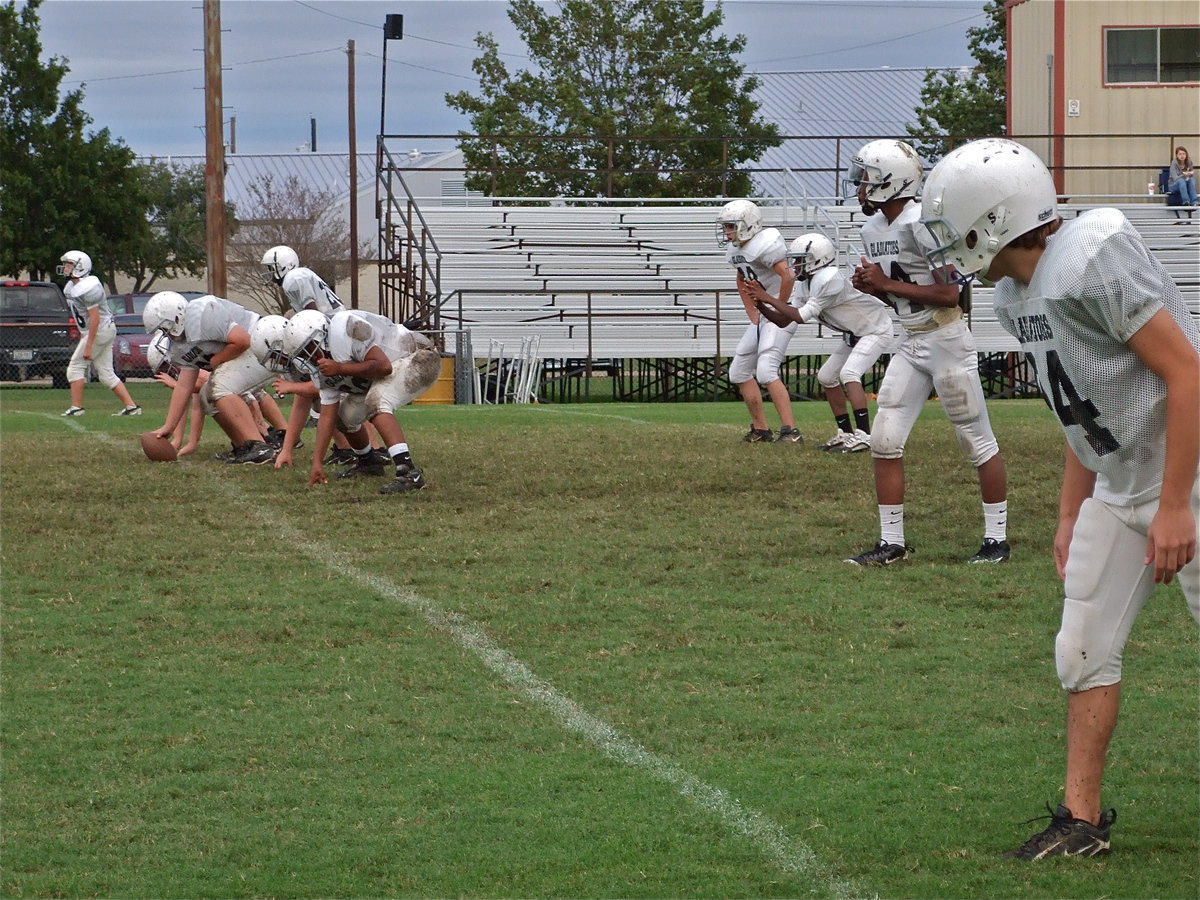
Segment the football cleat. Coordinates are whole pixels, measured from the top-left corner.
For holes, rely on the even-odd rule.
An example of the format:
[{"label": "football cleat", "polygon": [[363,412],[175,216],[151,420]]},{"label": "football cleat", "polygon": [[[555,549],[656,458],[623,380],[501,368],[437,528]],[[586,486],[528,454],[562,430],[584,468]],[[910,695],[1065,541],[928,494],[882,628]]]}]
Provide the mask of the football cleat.
[{"label": "football cleat", "polygon": [[985,538],[979,550],[967,562],[972,564],[979,563],[1003,563],[1011,558],[1011,549],[1009,543],[1005,540],[997,540],[990,538]]},{"label": "football cleat", "polygon": [[800,432],[792,426],[782,426],[778,436],[778,441],[799,444],[803,443],[803,438]]},{"label": "football cleat", "polygon": [[424,489],[428,484],[420,469],[412,468],[397,472],[395,479],[379,489],[379,494],[387,494],[415,492]]},{"label": "football cleat", "polygon": [[865,451],[870,449],[870,435],[866,432],[859,430],[852,433],[842,433],[842,440],[838,446],[830,448],[830,452],[845,453],[853,453]]},{"label": "football cleat", "polygon": [[385,473],[384,463],[380,461],[374,451],[370,451],[362,456],[356,455],[352,465],[335,475],[339,478],[382,477]]},{"label": "football cleat", "polygon": [[1036,860],[1051,856],[1078,856],[1089,857],[1107,853],[1111,850],[1110,829],[1116,817],[1116,810],[1111,808],[1103,812],[1098,826],[1084,820],[1074,818],[1070,810],[1060,804],[1056,809],[1050,812],[1050,824],[1043,830],[1034,835],[1018,848],[1004,853],[1003,858]]},{"label": "football cleat", "polygon": [[83,415],[85,412],[84,408],[72,405],[60,415],[63,417],[70,417]]},{"label": "football cleat", "polygon": [[850,433],[844,432],[839,430],[834,436],[824,443],[819,445],[818,449],[824,451],[839,451],[846,440],[851,437]]},{"label": "football cleat", "polygon": [[336,465],[346,465],[353,464],[355,460],[355,455],[352,449],[346,448],[333,448],[327,455],[323,461],[323,465],[327,466]]},{"label": "football cleat", "polygon": [[873,548],[857,556],[844,559],[844,562],[864,567],[871,566],[886,566],[906,559],[915,552],[911,546],[905,545],[893,544],[880,540]]},{"label": "football cleat", "polygon": [[226,462],[232,464],[246,464],[257,465],[273,461],[276,454],[276,448],[267,442],[261,441],[249,441],[239,447],[232,457],[228,458]]},{"label": "football cleat", "polygon": [[764,429],[756,429],[752,427],[749,431],[743,438],[743,442],[773,442],[775,439],[774,434],[770,428]]},{"label": "football cleat", "polygon": [[125,406],[121,411],[113,414],[114,417],[131,416],[136,416],[141,415],[143,411],[139,405]]}]

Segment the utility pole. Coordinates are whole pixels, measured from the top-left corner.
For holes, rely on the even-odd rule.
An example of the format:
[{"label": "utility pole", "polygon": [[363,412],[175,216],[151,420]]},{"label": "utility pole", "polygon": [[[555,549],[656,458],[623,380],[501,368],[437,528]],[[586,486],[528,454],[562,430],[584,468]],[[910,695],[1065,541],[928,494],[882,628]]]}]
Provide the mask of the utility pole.
[{"label": "utility pole", "polygon": [[350,39],[347,46],[348,62],[348,115],[349,137],[349,177],[350,195],[349,218],[350,260],[350,307],[355,310],[359,309],[358,293],[359,283],[357,201],[358,192],[357,181],[356,116],[355,105],[355,41]]},{"label": "utility pole", "polygon": [[206,213],[207,286],[209,293],[222,297],[227,297],[226,234],[224,187],[225,168],[222,111],[221,48],[220,13],[219,0],[204,0],[205,141],[206,149],[205,179]]}]

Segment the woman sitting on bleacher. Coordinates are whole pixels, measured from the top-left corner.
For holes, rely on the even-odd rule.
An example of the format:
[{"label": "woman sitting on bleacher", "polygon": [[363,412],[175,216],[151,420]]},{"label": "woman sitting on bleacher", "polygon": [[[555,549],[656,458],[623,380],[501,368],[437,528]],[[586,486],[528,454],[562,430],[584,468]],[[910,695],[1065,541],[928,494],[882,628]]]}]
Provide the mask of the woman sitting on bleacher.
[{"label": "woman sitting on bleacher", "polygon": [[1197,206],[1197,193],[1193,165],[1186,148],[1181,146],[1176,148],[1174,157],[1171,163],[1168,176],[1168,197],[1167,202],[1169,206]]}]

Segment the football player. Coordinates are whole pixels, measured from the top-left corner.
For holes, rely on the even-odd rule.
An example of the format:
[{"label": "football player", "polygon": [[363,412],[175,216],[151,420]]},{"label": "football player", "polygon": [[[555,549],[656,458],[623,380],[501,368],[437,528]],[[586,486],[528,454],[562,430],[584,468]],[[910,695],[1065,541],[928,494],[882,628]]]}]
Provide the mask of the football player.
[{"label": "football player", "polygon": [[1034,363],[1038,383],[1066,436],[1065,464],[1053,554],[1066,596],[1056,643],[1056,669],[1067,697],[1065,794],[1048,827],[1005,856],[1028,859],[1065,855],[1091,856],[1108,851],[1115,810],[1101,810],[1101,790],[1106,754],[1118,715],[1123,649],[1134,621],[1157,583],[1168,583],[1178,574],[1191,614],[1200,622],[1200,564],[1197,560],[1197,519],[1200,514],[1200,351],[1200,333],[1174,282],[1119,209],[1092,209],[1065,223],[1058,217],[1054,179],[1035,153],[1012,140],[984,139],[964,145],[946,156],[930,173],[922,217],[934,238],[931,263],[994,281],[996,317]]},{"label": "football player", "polygon": [[344,310],[328,318],[314,310],[305,310],[288,319],[282,346],[292,365],[308,373],[320,390],[320,414],[308,485],[327,483],[322,460],[336,429],[345,433],[356,454],[355,465],[338,477],[383,476],[383,464],[373,450],[363,423],[372,422],[385,442],[394,468],[394,479],[379,489],[384,494],[415,492],[428,485],[422,471],[413,464],[410,449],[394,411],[424,393],[437,379],[441,366],[440,356],[430,339],[376,314]]},{"label": "football player", "polygon": [[956,432],[959,447],[977,471],[983,505],[984,535],[980,549],[967,561],[973,563],[1002,563],[1012,554],[1006,536],[1007,510],[1006,468],[991,427],[979,374],[975,343],[963,314],[959,287],[944,272],[936,276],[925,255],[929,245],[928,232],[920,223],[921,205],[916,199],[922,182],[922,163],[911,146],[898,140],[876,140],[864,145],[853,159],[845,182],[848,197],[852,191],[869,217],[860,230],[865,252],[851,279],[855,288],[878,297],[894,308],[904,332],[887,366],[880,389],[871,441],[881,538],[874,547],[844,561],[861,566],[887,565],[907,558],[913,551],[904,538],[905,443],[931,391],[935,391]]},{"label": "football player", "polygon": [[786,261],[786,245],[777,228],[763,228],[761,211],[751,200],[741,199],[725,203],[717,217],[717,245],[726,249],[726,259],[735,269],[737,287],[750,323],[736,348],[729,370],[730,381],[737,385],[751,417],[751,428],[742,440],[749,442],[772,442],[775,437],[766,420],[760,385],[766,389],[780,417],[779,441],[801,443],[802,437],[795,424],[788,391],[778,373],[796,323],[782,328],[761,316],[747,286],[756,283],[786,304],[796,279]]},{"label": "football player", "polygon": [[279,285],[286,296],[293,312],[299,312],[308,309],[318,311],[329,317],[345,307],[330,287],[311,269],[300,266],[298,256],[292,248],[281,245],[266,250],[261,262],[265,269],[263,276],[264,283]]},{"label": "football player", "polygon": [[126,386],[115,373],[111,348],[116,336],[116,327],[103,285],[92,272],[92,259],[82,251],[72,250],[63,254],[56,272],[69,278],[63,290],[82,333],[67,367],[71,404],[62,416],[84,415],[83,394],[90,364],[94,365],[99,382],[112,390],[124,407],[113,416],[136,416],[142,413],[142,408],[133,401]]},{"label": "football player", "polygon": [[[830,238],[813,231],[799,236],[789,246],[787,258],[796,277],[796,284],[789,303],[785,304],[757,285],[751,285],[751,292],[761,313],[781,328],[792,323],[821,324],[841,334],[844,340],[820,368],[817,375],[833,414],[839,431],[819,449],[840,453],[866,451],[870,446],[870,431],[867,398],[862,383],[863,376],[893,344],[892,320],[887,307],[881,300],[856,289],[836,265],[836,249]],[[847,398],[853,411],[853,423],[847,409]]]},{"label": "football player", "polygon": [[174,291],[162,291],[151,297],[142,315],[149,334],[164,333],[171,339],[165,354],[180,369],[168,408],[166,422],[155,433],[168,439],[185,414],[201,368],[212,373],[199,393],[205,413],[212,415],[231,440],[234,450],[228,462],[257,464],[272,461],[276,449],[263,439],[241,394],[263,387],[273,377],[250,352],[250,335],[260,315],[226,299],[206,295],[189,301]]}]

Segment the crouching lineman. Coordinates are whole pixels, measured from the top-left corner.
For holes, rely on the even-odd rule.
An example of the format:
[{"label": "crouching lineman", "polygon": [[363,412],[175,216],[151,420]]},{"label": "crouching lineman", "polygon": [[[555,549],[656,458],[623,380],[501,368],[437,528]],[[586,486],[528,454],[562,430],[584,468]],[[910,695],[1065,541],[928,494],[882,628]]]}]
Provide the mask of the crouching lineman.
[{"label": "crouching lineman", "polygon": [[364,421],[373,424],[384,441],[395,468],[395,478],[379,490],[384,494],[414,492],[427,486],[422,471],[415,467],[395,410],[421,395],[435,382],[440,371],[440,356],[428,338],[376,314],[343,310],[328,318],[316,310],[303,310],[288,320],[283,339],[283,350],[296,367],[308,373],[320,390],[320,414],[308,485],[327,483],[322,461],[336,428],[345,433],[356,453],[355,465],[339,477],[384,474],[382,461],[372,452]]},{"label": "crouching lineman", "polygon": [[229,462],[259,464],[272,461],[276,449],[263,439],[241,394],[262,387],[273,377],[250,352],[251,334],[260,315],[228,300],[208,295],[189,301],[174,291],[162,291],[151,297],[142,313],[147,333],[164,332],[170,339],[166,357],[180,369],[169,403],[166,422],[154,434],[169,439],[186,414],[201,369],[212,373],[199,394],[204,413],[212,415],[235,447]]}]

